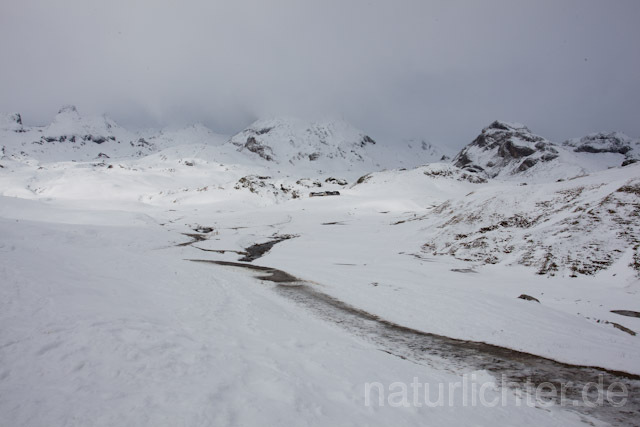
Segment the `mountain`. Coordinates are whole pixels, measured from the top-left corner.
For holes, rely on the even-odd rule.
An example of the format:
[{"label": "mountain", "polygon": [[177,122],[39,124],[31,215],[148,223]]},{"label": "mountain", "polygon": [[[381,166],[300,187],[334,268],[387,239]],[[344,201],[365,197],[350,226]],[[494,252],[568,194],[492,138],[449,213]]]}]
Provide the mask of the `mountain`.
[{"label": "mountain", "polygon": [[372,138],[343,121],[309,122],[292,118],[277,118],[279,119],[261,120],[255,122],[239,133],[231,137],[229,143],[237,147],[237,151],[248,153],[255,159],[279,164],[288,163],[292,165],[307,164],[324,164],[335,161],[348,164],[364,161],[364,150],[367,146],[377,144]]},{"label": "mountain", "polygon": [[291,175],[299,178],[314,174],[342,174],[351,180],[371,171],[387,168],[412,167],[446,159],[452,155],[449,151],[425,140],[409,140],[390,143],[375,141],[372,137],[342,120],[327,120],[316,122],[287,117],[259,120],[231,137],[219,134],[201,124],[172,129],[129,131],[107,116],[84,116],[73,106],[63,106],[51,123],[45,126],[24,126],[20,114],[5,114],[0,117],[0,145],[4,157],[19,161],[33,159],[40,162],[59,161],[86,161],[114,159],[140,158],[156,153],[162,153],[158,159],[162,163],[193,163],[197,157],[202,161],[259,169],[258,175]]},{"label": "mountain", "polygon": [[573,178],[614,167],[625,166],[636,161],[640,156],[640,142],[620,133],[600,133],[574,139],[557,144],[531,132],[527,127],[521,124],[501,121],[495,121],[482,130],[480,134],[457,154],[452,161],[455,166],[487,178],[533,182],[561,180]]},{"label": "mountain", "polygon": [[558,157],[558,150],[551,142],[540,136],[533,134],[525,125],[500,121],[495,121],[483,129],[480,135],[471,143],[464,148],[453,160],[454,165],[468,171],[486,174],[490,178],[503,177],[523,172],[540,162],[550,162]]},{"label": "mountain", "polygon": [[[288,117],[259,120],[231,137],[218,134],[201,124],[174,129],[129,131],[107,116],[82,116],[73,105],[61,108],[51,123],[45,126],[24,126],[21,114],[0,114],[0,152],[4,160],[24,161],[31,159],[41,162],[60,161],[87,161],[115,159],[135,159],[159,153],[159,157],[152,157],[145,163],[149,167],[158,164],[170,168],[174,165],[199,163],[238,165],[250,175],[293,177],[295,181],[312,175],[345,179],[351,183],[364,174],[384,169],[409,168],[439,162],[447,162],[453,155],[448,149],[423,139],[392,141],[378,140],[342,120],[307,121]],[[531,132],[525,125],[497,120],[485,127],[477,137],[453,158],[452,164],[470,174],[475,174],[478,181],[489,179],[512,180],[529,183],[568,179],[635,162],[640,158],[640,141],[617,132],[594,134],[557,144]]]},{"label": "mountain", "polygon": [[[20,114],[13,114],[2,120],[4,132],[1,141],[4,156],[15,160],[32,158],[41,161],[87,161],[97,159],[144,156],[156,150],[153,144],[121,127],[114,121],[106,116],[81,116],[75,106],[63,106],[49,125],[41,127],[31,127],[23,126]],[[7,132],[10,128],[15,132]]]},{"label": "mountain", "polygon": [[288,117],[257,121],[230,138],[228,144],[232,145],[236,151],[261,164],[277,168],[290,168],[294,170],[335,171],[347,171],[368,172],[385,168],[412,167],[445,159],[450,155],[448,151],[432,143],[422,140],[410,140],[393,143],[376,141],[370,136],[342,120],[328,120],[315,122]]},{"label": "mountain", "polygon": [[21,132],[23,131],[23,127],[21,115],[17,113],[0,113],[0,131],[6,131]]}]

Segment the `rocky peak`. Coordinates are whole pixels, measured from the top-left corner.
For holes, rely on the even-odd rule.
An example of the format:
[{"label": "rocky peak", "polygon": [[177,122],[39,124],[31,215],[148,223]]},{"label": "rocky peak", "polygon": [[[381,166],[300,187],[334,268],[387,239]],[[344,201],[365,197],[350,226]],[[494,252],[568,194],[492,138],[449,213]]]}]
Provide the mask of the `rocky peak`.
[{"label": "rocky peak", "polygon": [[11,113],[7,114],[3,112],[0,116],[0,130],[5,130],[17,132],[24,132],[23,125],[21,115],[18,113]]},{"label": "rocky peak", "polygon": [[544,138],[534,134],[525,126],[521,124],[501,121],[495,121],[483,129],[476,139],[464,148],[453,160],[454,165],[469,171],[484,174],[491,178],[501,175],[513,175],[527,170],[540,162],[548,162],[558,157],[558,151],[552,143]]},{"label": "rocky peak", "polygon": [[79,115],[79,114],[76,107],[73,105],[63,105],[58,112],[58,114],[72,114]]},{"label": "rocky peak", "polygon": [[594,133],[581,138],[572,139],[564,142],[563,145],[572,148],[575,152],[598,153],[614,153],[626,155],[640,145],[640,141],[636,141],[624,134],[619,132],[613,132],[609,133]]}]

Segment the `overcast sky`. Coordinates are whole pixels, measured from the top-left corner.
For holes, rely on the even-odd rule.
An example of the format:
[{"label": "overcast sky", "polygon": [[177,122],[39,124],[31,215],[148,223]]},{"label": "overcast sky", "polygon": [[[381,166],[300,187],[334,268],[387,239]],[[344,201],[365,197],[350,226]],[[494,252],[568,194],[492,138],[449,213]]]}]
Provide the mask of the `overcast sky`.
[{"label": "overcast sky", "polygon": [[106,113],[125,126],[172,125],[200,121],[221,132],[233,133],[257,118],[284,115],[304,117],[338,116],[379,138],[421,137],[458,147],[471,141],[493,119],[522,122],[539,134],[558,141],[596,131],[618,130],[640,137],[640,0],[461,1],[359,0],[192,0],[172,1],[150,0],[16,0],[0,0],[0,111],[22,113],[26,124],[48,123],[62,104],[75,104],[84,115]]}]

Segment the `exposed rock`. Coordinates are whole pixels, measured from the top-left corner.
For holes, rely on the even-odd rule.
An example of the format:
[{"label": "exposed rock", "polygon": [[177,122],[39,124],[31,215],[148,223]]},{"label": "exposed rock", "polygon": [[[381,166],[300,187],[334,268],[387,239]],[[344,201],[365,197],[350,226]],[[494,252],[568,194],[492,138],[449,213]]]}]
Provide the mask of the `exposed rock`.
[{"label": "exposed rock", "polygon": [[322,187],[322,183],[317,180],[313,180],[309,178],[302,178],[298,180],[297,179],[296,184],[299,185],[309,188],[316,187]]},{"label": "exposed rock", "polygon": [[324,191],[322,192],[311,192],[309,195],[309,197],[314,197],[333,196],[339,196],[341,192],[337,191]]},{"label": "exposed rock", "polygon": [[133,145],[139,147],[146,147],[151,146],[151,143],[150,143],[143,138],[139,138],[136,144],[130,143]]},{"label": "exposed rock", "polygon": [[277,200],[282,200],[295,199],[300,197],[299,191],[283,183],[274,183],[269,176],[248,175],[239,179],[234,188],[238,190],[246,188],[251,192],[259,196],[263,196],[271,197]]},{"label": "exposed rock", "polygon": [[271,148],[258,142],[254,136],[249,136],[244,144],[240,147],[238,151],[242,151],[244,149],[259,155],[262,158],[268,161],[274,161],[273,152]]},{"label": "exposed rock", "polygon": [[449,164],[437,163],[439,164],[432,164],[422,167],[424,175],[432,177],[441,177],[453,179],[460,181],[465,181],[473,183],[486,183],[488,180],[476,172],[466,171]]},{"label": "exposed rock", "polygon": [[450,270],[454,272],[465,273],[476,273],[478,272],[470,268],[454,268]]},{"label": "exposed rock", "polygon": [[270,127],[261,129],[255,131],[257,135],[263,135],[270,132],[273,128],[274,127]]},{"label": "exposed rock", "polygon": [[640,312],[628,310],[612,310],[609,312],[614,313],[620,315],[629,317],[633,317],[640,318]]},{"label": "exposed rock", "polygon": [[100,144],[101,144],[107,141],[107,138],[103,136],[95,135],[88,135],[83,139],[89,140],[95,143]]},{"label": "exposed rock", "polygon": [[338,178],[330,177],[326,179],[325,180],[326,183],[336,184],[342,186],[344,186],[348,184],[348,183],[346,180]]},{"label": "exposed rock", "polygon": [[517,298],[529,301],[533,301],[539,303],[541,302],[536,298],[525,294],[522,294]]},{"label": "exposed rock", "polygon": [[517,171],[520,172],[524,171],[530,168],[536,164],[537,164],[538,160],[539,159],[529,158],[523,161],[518,168]]},{"label": "exposed rock", "polygon": [[17,113],[9,113],[11,114],[0,113],[0,130],[3,130],[17,132],[24,132],[21,114]]},{"label": "exposed rock", "polygon": [[633,146],[638,144],[638,142],[619,132],[613,132],[611,133],[597,133],[585,136],[579,139],[572,139],[564,142],[563,145],[572,148],[575,152],[598,153],[611,153],[626,154],[633,149]]},{"label": "exposed rock", "polygon": [[361,140],[360,142],[360,146],[363,147],[367,145],[368,144],[376,144],[376,142],[370,137],[366,135],[364,135]]},{"label": "exposed rock", "polygon": [[422,251],[432,256],[447,255],[462,261],[486,264],[491,256],[491,261],[516,263],[535,268],[539,275],[558,275],[574,277],[581,275],[593,275],[608,268],[621,258],[627,250],[632,249],[634,254],[629,266],[640,274],[640,242],[637,230],[637,219],[640,215],[640,180],[632,179],[618,186],[616,190],[600,193],[601,185],[586,186],[577,184],[573,187],[560,186],[554,193],[539,193],[534,189],[529,190],[525,187],[510,194],[500,194],[488,199],[471,197],[458,201],[447,201],[431,210],[430,219],[437,217],[436,226],[430,227]]},{"label": "exposed rock", "polygon": [[233,188],[237,189],[246,188],[250,190],[251,192],[256,193],[259,188],[263,188],[267,186],[267,183],[260,177],[253,175],[248,175],[240,178]]},{"label": "exposed rock", "polygon": [[206,234],[210,233],[214,231],[214,227],[198,226],[193,229],[193,230],[198,233]]},{"label": "exposed rock", "polygon": [[614,327],[632,336],[636,336],[636,332],[626,327],[614,322],[606,322],[609,323]]},{"label": "exposed rock", "polygon": [[58,112],[58,114],[78,114],[77,108],[73,105],[63,105]]},{"label": "exposed rock", "polygon": [[362,184],[369,180],[372,176],[372,174],[367,174],[363,176],[362,176],[356,181],[356,185],[358,184]]}]

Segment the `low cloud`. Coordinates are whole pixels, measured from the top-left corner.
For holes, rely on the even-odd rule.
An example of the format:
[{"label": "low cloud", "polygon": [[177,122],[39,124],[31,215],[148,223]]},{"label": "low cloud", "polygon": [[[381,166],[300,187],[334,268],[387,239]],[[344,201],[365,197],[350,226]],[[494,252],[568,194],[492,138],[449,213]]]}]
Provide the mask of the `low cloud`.
[{"label": "low cloud", "polygon": [[24,0],[0,5],[0,45],[3,58],[0,70],[0,110],[22,112],[27,123],[47,123],[62,104],[74,103],[86,114],[107,113],[126,126],[155,126],[200,121],[222,132],[235,132],[256,118],[283,114],[307,117],[338,116],[383,139],[422,137],[458,147],[470,141],[484,125],[495,119],[524,122],[535,132],[557,141],[595,131],[619,130],[640,137],[640,79],[636,78],[640,63],[640,3],[634,0],[609,2],[584,0],[523,2],[490,0],[486,1],[302,1],[155,1],[115,0],[107,2]]}]

